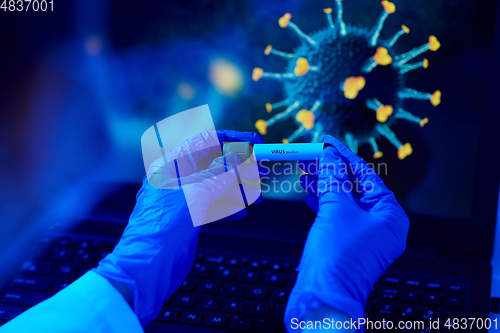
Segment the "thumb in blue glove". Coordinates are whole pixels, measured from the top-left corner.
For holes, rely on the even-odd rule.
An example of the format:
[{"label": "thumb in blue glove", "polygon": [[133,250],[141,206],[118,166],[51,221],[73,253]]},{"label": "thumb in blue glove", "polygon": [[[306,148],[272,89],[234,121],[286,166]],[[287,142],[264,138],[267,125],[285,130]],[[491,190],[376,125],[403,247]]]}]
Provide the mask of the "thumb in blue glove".
[{"label": "thumb in blue glove", "polygon": [[365,161],[353,153],[337,139],[327,135],[322,141],[331,145],[323,151],[317,175],[306,174],[301,177],[302,184],[311,194],[307,199],[307,204],[318,212],[317,216],[309,232],[300,263],[298,277],[288,302],[285,317],[285,323],[288,328],[293,318],[303,321],[307,311],[322,307],[327,307],[347,315],[354,320],[364,317],[364,308],[369,294],[379,277],[384,273],[388,266],[404,252],[409,225],[408,218],[392,192],[385,186],[382,180]]}]

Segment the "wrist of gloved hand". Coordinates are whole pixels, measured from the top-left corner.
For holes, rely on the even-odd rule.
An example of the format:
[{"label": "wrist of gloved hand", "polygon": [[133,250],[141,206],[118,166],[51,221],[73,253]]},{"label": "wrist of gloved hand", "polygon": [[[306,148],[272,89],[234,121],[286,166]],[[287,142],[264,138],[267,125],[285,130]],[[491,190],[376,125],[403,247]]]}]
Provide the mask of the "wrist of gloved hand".
[{"label": "wrist of gloved hand", "polygon": [[323,142],[330,144],[323,152],[317,173],[304,175],[316,183],[307,203],[319,212],[309,232],[302,256],[297,280],[289,299],[285,315],[285,322],[288,327],[293,318],[303,318],[308,310],[317,306],[326,306],[344,313],[354,320],[364,317],[364,308],[370,292],[378,279],[389,265],[404,252],[409,223],[408,218],[393,194],[368,164],[337,140],[330,136],[325,136]]},{"label": "wrist of gloved hand", "polygon": [[145,177],[142,189],[138,192],[136,206],[120,241],[113,251],[100,261],[98,267],[93,270],[111,281],[127,286],[132,295],[132,307],[144,327],[157,316],[165,299],[177,289],[190,271],[194,261],[200,227],[193,227],[189,213],[182,190],[161,190],[150,187]]},{"label": "wrist of gloved hand", "polygon": [[306,244],[303,251],[296,283],[290,297],[285,318],[288,324],[293,317],[303,321],[309,311],[324,307],[328,307],[339,311],[356,320],[356,319],[364,317],[365,305],[374,283],[366,275],[361,267],[356,272],[349,258],[341,253],[331,255],[328,260],[322,260],[321,256],[329,249],[323,246],[332,241],[331,232],[327,225],[315,223],[309,232]]}]

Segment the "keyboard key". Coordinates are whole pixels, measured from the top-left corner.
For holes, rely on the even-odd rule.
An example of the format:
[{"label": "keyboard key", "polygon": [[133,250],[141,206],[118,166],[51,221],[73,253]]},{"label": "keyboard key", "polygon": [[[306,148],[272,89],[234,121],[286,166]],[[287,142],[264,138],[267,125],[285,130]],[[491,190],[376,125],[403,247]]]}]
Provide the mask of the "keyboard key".
[{"label": "keyboard key", "polygon": [[406,282],[406,286],[412,288],[420,288],[421,286],[421,285],[420,281],[414,280],[407,280]]},{"label": "keyboard key", "polygon": [[70,249],[66,248],[56,248],[51,251],[51,253],[48,259],[64,262],[68,262],[72,257],[74,253],[74,251]]},{"label": "keyboard key", "polygon": [[386,279],[384,279],[387,284],[394,285],[399,285],[400,283],[400,279],[393,277],[388,277],[390,276],[386,277],[384,278]]},{"label": "keyboard key", "polygon": [[423,297],[423,304],[427,305],[431,305],[438,306],[441,304],[441,297],[439,293],[433,292],[426,292]]},{"label": "keyboard key", "polygon": [[194,266],[192,272],[194,276],[202,278],[209,278],[212,276],[213,268],[203,264],[197,263],[196,262]]},{"label": "keyboard key", "polygon": [[416,306],[408,305],[399,305],[398,308],[397,312],[398,316],[405,318],[414,319],[416,318],[417,314],[417,308]]},{"label": "keyboard key", "polygon": [[248,260],[245,258],[232,258],[228,260],[229,265],[233,266],[240,267],[242,268],[247,266]]},{"label": "keyboard key", "polygon": [[269,306],[267,303],[263,302],[252,302],[250,305],[249,315],[250,314],[260,316],[267,316],[267,315],[269,311]]},{"label": "keyboard key", "polygon": [[25,308],[21,306],[15,305],[4,304],[0,304],[0,320],[10,320],[12,319],[23,312]]},{"label": "keyboard key", "polygon": [[57,276],[61,277],[70,278],[74,277],[76,273],[79,266],[72,264],[59,264],[55,269],[54,274]]},{"label": "keyboard key", "polygon": [[214,296],[205,296],[203,299],[202,307],[205,309],[212,310],[217,310],[219,309],[220,301],[220,297]]},{"label": "keyboard key", "polygon": [[463,300],[462,296],[458,296],[452,295],[454,296],[448,295],[450,296],[446,296],[444,305],[446,306],[444,307],[455,309],[461,309],[463,305]]},{"label": "keyboard key", "polygon": [[49,275],[51,272],[54,266],[52,263],[41,261],[26,261],[22,264],[21,268],[21,272],[27,272],[35,274],[44,275]]},{"label": "keyboard key", "polygon": [[206,281],[202,281],[199,285],[198,290],[204,293],[215,294],[219,293],[220,285],[221,285],[220,282],[213,280],[204,280]]},{"label": "keyboard key", "polygon": [[46,292],[35,291],[18,289],[8,289],[3,296],[1,302],[5,303],[31,306],[36,304],[52,296],[52,293]]},{"label": "keyboard key", "polygon": [[230,298],[226,300],[226,302],[225,311],[233,313],[243,313],[245,305],[245,301],[241,299],[232,299]]},{"label": "keyboard key", "polygon": [[175,321],[177,318],[179,311],[175,309],[165,308],[163,308],[158,317],[159,320],[162,321],[171,322],[175,322]]},{"label": "keyboard key", "polygon": [[429,283],[427,283],[426,288],[430,290],[437,291],[443,290],[442,289],[442,284],[433,282]]},{"label": "keyboard key", "polygon": [[377,311],[380,315],[387,316],[394,316],[395,312],[395,304],[391,303],[379,303],[377,309],[378,307],[378,311]]},{"label": "keyboard key", "polygon": [[231,320],[230,327],[232,329],[243,331],[250,331],[252,324],[253,319],[247,316],[236,316]]},{"label": "keyboard key", "polygon": [[265,270],[269,269],[270,265],[269,261],[267,260],[261,260],[260,263],[260,269]]},{"label": "keyboard key", "polygon": [[196,285],[196,279],[187,277],[189,278],[186,278],[179,287],[178,290],[185,291],[193,291]]},{"label": "keyboard key", "polygon": [[177,300],[176,303],[178,306],[185,307],[192,307],[195,305],[196,299],[197,298],[195,295],[191,294],[180,294],[177,296]]},{"label": "keyboard key", "polygon": [[276,318],[283,319],[284,317],[285,309],[285,305],[283,304],[274,304],[271,309],[271,315]]},{"label": "keyboard key", "polygon": [[240,297],[243,295],[244,291],[244,285],[239,283],[231,283],[225,285],[225,291],[226,295],[236,297]]},{"label": "keyboard key", "polygon": [[265,268],[261,267],[261,263],[258,261],[251,261],[249,264],[250,267],[254,269],[263,269]]},{"label": "keyboard key", "polygon": [[280,264],[278,263],[276,263],[272,265],[271,266],[271,270],[273,271],[283,272],[287,272],[291,270],[292,266],[290,263],[286,262]]},{"label": "keyboard key", "polygon": [[199,251],[196,253],[195,262],[196,262],[200,263],[204,261],[206,257],[205,253]]},{"label": "keyboard key", "polygon": [[439,317],[439,309],[426,307],[423,307],[420,311],[420,318],[421,320],[434,321],[438,319]]},{"label": "keyboard key", "polygon": [[285,275],[281,273],[273,273],[269,274],[269,273],[264,276],[263,283],[276,286],[280,286],[283,285]]},{"label": "keyboard key", "polygon": [[53,285],[51,288],[51,290],[57,292],[65,288],[70,285],[73,281],[74,280],[66,279],[58,279]]},{"label": "keyboard key", "polygon": [[69,238],[62,238],[58,240],[53,244],[59,247],[74,247],[75,243],[74,243],[73,239]]},{"label": "keyboard key", "polygon": [[77,247],[81,249],[86,249],[90,250],[92,249],[96,249],[100,246],[99,241],[95,240],[82,240],[77,242]]},{"label": "keyboard key", "polygon": [[398,300],[398,290],[396,289],[382,289],[381,292],[382,290],[381,298],[385,300],[389,300],[396,301]]},{"label": "keyboard key", "polygon": [[252,287],[248,288],[247,295],[248,298],[263,300],[267,298],[268,290],[270,290],[266,287],[262,286],[257,286],[259,287]]},{"label": "keyboard key", "polygon": [[227,318],[228,316],[224,314],[219,313],[215,313],[213,314],[209,314],[206,321],[206,324],[211,327],[222,328],[224,328],[226,326]]},{"label": "keyboard key", "polygon": [[464,286],[459,284],[452,284],[448,287],[448,291],[454,293],[462,294],[464,291]]},{"label": "keyboard key", "polygon": [[14,278],[11,284],[12,287],[35,290],[43,291],[47,291],[52,281],[50,278],[39,276],[35,276],[21,275]]},{"label": "keyboard key", "polygon": [[81,249],[79,250],[78,250],[73,260],[74,262],[87,265],[92,265],[96,262],[96,258],[97,258],[96,254],[88,252],[87,250]]},{"label": "keyboard key", "polygon": [[232,281],[235,280],[237,272],[235,268],[227,268],[223,266],[219,266],[214,275],[214,278],[228,281]]},{"label": "keyboard key", "polygon": [[201,311],[191,310],[183,310],[182,322],[193,325],[198,325],[201,323],[202,317],[203,315]]},{"label": "keyboard key", "polygon": [[273,289],[272,294],[272,299],[273,301],[282,302],[286,303],[287,302],[290,295],[291,290],[286,288],[279,288],[277,289]]},{"label": "keyboard key", "polygon": [[33,250],[31,258],[35,259],[40,260],[44,259],[49,251],[49,247],[45,246],[38,246],[38,245],[34,247]]},{"label": "keyboard key", "polygon": [[255,326],[255,331],[261,333],[275,333],[279,322],[275,320],[267,318],[265,319],[260,319],[256,321]]},{"label": "keyboard key", "polygon": [[261,273],[254,270],[243,270],[239,276],[239,280],[248,283],[257,283],[259,282],[261,277]]},{"label": "keyboard key", "polygon": [[207,256],[206,261],[213,264],[222,264],[224,261],[224,256],[220,255],[218,256]]},{"label": "keyboard key", "polygon": [[419,303],[420,299],[420,295],[418,291],[407,291],[403,293],[401,299],[403,300],[401,301],[412,303]]}]

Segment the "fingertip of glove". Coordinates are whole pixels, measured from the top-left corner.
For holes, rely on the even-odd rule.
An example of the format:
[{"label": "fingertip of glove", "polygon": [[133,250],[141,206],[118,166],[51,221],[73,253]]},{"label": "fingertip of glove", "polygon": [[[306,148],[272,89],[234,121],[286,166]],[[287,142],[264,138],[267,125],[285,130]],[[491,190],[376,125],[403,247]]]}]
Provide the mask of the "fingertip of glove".
[{"label": "fingertip of glove", "polygon": [[254,132],[249,132],[247,133],[251,133],[252,137],[253,140],[250,141],[251,143],[256,144],[261,144],[265,142],[265,140],[258,134]]},{"label": "fingertip of glove", "polygon": [[328,147],[324,148],[324,153],[327,153],[332,152],[341,157],[349,158],[354,157],[359,157],[351,151],[348,147],[339,140],[336,138],[330,135],[325,135],[323,138],[322,143],[328,144],[330,148],[331,147],[335,149],[328,149]]}]

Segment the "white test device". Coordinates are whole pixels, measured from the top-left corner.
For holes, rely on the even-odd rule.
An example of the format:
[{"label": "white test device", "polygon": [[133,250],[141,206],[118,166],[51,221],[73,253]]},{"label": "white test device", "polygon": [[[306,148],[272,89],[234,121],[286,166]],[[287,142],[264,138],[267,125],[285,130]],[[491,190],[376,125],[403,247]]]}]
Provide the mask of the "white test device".
[{"label": "white test device", "polygon": [[320,159],[322,151],[329,145],[322,143],[299,143],[277,144],[252,144],[248,142],[232,142],[228,143],[224,143],[223,149],[223,153],[236,153],[240,155],[242,161],[246,161],[251,155],[255,161],[303,161]]}]

